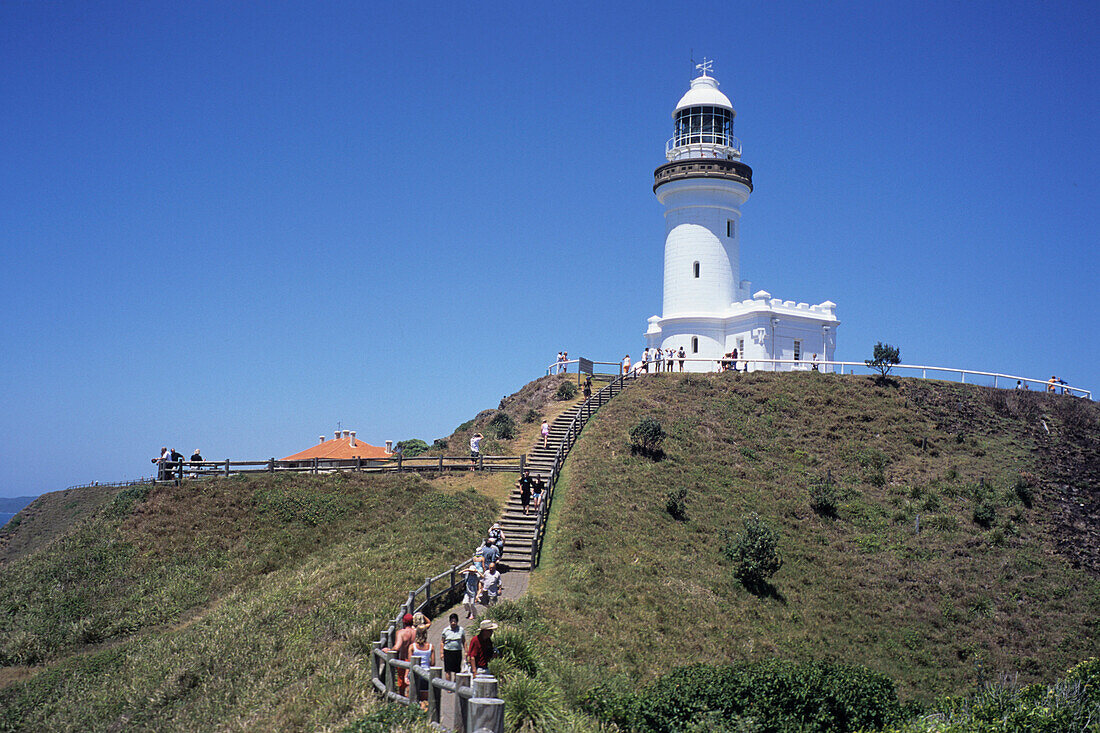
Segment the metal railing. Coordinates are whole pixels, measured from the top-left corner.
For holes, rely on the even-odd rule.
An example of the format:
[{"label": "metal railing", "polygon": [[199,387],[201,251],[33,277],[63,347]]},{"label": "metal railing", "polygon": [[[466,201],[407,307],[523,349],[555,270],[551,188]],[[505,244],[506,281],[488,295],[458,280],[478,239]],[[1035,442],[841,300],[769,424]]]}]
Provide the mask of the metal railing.
[{"label": "metal railing", "polygon": [[[959,376],[960,382],[1003,389],[1013,389],[1018,381],[1021,389],[1025,385],[1035,385],[1035,389],[1092,399],[1092,391],[1065,383],[994,372],[925,365],[898,364],[890,366],[891,372],[920,372],[919,377],[923,379],[936,379],[938,374]],[[861,361],[843,361],[779,359],[739,359],[735,361],[738,370],[751,371],[817,371],[844,374],[873,374],[878,371]],[[679,371],[679,362],[705,365],[709,368],[690,370],[709,372],[722,371],[722,365],[734,362],[727,358],[710,358],[688,357],[681,359],[677,356],[671,360]],[[658,364],[664,372],[669,359],[633,362],[630,369],[644,372],[646,364],[655,373]],[[548,364],[547,373],[554,374],[564,366],[564,371],[568,372],[568,365],[575,364],[578,360]],[[592,362],[596,364],[610,364],[621,369],[621,364],[614,362]]]}]

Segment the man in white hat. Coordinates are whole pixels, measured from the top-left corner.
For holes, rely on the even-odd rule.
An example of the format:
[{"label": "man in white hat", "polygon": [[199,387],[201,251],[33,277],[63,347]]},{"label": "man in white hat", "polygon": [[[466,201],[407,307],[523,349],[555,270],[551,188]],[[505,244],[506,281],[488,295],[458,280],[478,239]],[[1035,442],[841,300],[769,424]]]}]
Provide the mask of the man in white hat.
[{"label": "man in white hat", "polygon": [[494,657],[494,646],[491,638],[493,631],[498,625],[493,621],[487,619],[480,621],[478,634],[470,641],[467,652],[470,668],[477,674],[487,673],[489,661]]}]

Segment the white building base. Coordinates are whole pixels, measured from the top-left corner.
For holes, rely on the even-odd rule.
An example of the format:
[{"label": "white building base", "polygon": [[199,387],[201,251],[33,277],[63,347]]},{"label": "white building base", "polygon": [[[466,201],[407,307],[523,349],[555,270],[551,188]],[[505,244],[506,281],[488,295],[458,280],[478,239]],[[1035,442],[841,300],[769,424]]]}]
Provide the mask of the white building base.
[{"label": "white building base", "polygon": [[840,322],[835,315],[836,304],[830,301],[815,305],[771,298],[770,294],[762,290],[754,294],[754,298],[731,304],[725,314],[681,313],[660,317],[655,315],[648,319],[648,329],[645,334],[647,347],[679,350],[682,346],[687,357],[695,359],[714,359],[714,364],[690,361],[684,366],[691,371],[713,371],[723,356],[737,349],[740,368],[771,370],[799,369],[798,365],[753,364],[754,360],[781,359],[805,361],[808,369],[815,354],[819,360],[834,360],[836,329]]}]

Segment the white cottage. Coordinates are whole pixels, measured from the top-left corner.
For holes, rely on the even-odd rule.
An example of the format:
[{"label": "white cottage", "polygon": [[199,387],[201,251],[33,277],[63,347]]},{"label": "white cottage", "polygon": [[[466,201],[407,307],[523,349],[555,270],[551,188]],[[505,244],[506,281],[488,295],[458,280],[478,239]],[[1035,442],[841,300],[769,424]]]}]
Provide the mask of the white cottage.
[{"label": "white cottage", "polygon": [[[766,290],[751,291],[751,282],[740,279],[739,252],[741,208],[753,190],[751,168],[741,161],[741,144],[732,134],[735,112],[729,99],[718,88],[718,81],[709,75],[710,64],[705,62],[697,67],[701,72],[673,111],[675,135],[666,143],[667,163],[656,168],[653,190],[665,210],[666,229],[662,315],[648,318],[647,347],[684,349],[689,357],[716,361],[733,350],[754,369],[789,369],[798,365],[752,364],[755,359],[790,359],[809,362],[815,352],[823,360],[833,359],[837,325],[836,304],[830,301],[815,305],[774,298]],[[697,362],[689,365],[693,371],[713,371],[714,363]]]}]

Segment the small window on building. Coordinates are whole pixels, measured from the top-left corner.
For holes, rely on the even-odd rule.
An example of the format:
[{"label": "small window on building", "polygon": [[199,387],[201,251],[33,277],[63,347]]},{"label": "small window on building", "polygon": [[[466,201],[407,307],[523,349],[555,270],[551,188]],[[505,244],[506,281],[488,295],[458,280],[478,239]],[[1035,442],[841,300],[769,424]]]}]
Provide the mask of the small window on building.
[{"label": "small window on building", "polygon": [[700,264],[697,260],[693,265],[693,270],[694,278],[700,278]]},{"label": "small window on building", "polygon": [[693,337],[692,340],[692,353],[698,353],[698,337]]},{"label": "small window on building", "polygon": [[798,340],[794,340],[794,354],[793,359],[798,362],[801,358],[801,342]]},{"label": "small window on building", "polygon": [[733,220],[727,220],[727,237],[734,237],[736,232],[736,222]]},{"label": "small window on building", "polygon": [[744,338],[738,338],[736,344],[737,342],[737,349],[742,358],[744,358],[745,354],[744,342]]}]

